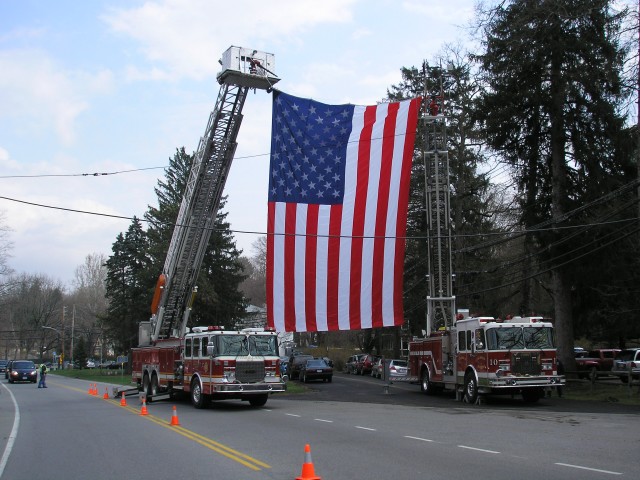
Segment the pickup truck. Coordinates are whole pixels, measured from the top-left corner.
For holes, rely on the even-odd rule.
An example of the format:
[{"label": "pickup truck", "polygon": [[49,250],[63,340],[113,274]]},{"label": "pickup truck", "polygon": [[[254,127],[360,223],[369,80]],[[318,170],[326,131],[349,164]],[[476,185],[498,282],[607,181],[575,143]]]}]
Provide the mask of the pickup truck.
[{"label": "pickup truck", "polygon": [[608,372],[612,369],[614,358],[621,349],[592,349],[594,350],[580,352],[576,352],[576,362],[579,378],[588,378],[592,375],[597,375],[597,372],[602,371]]}]

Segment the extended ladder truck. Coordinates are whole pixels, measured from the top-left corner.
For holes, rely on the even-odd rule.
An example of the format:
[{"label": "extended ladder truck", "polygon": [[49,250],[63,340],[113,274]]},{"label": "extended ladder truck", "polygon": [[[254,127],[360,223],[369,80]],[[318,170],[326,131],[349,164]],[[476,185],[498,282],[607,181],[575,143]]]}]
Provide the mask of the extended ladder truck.
[{"label": "extended ladder truck", "polygon": [[223,70],[216,77],[221,86],[215,107],[210,116],[204,135],[200,141],[186,186],[162,273],[158,278],[151,307],[152,318],[139,324],[139,346],[132,351],[132,380],[149,401],[161,395],[189,395],[195,408],[203,408],[210,400],[237,399],[247,401],[253,406],[264,406],[270,394],[285,391],[285,384],[281,376],[276,332],[248,330],[228,331],[216,326],[187,328],[194,297],[197,291],[196,281],[214,225],[224,187],[237,145],[236,141],[242,118],[242,111],[249,89],[270,90],[279,79],[274,73],[274,54],[232,46],[223,55],[220,61]]},{"label": "extended ladder truck", "polygon": [[[549,389],[556,388],[564,384],[564,377],[558,374],[553,324],[540,317],[513,317],[504,321],[490,317],[469,317],[468,310],[456,311],[456,300],[453,294],[452,249],[450,217],[450,187],[447,133],[447,118],[443,108],[433,100],[430,109],[424,101],[425,109],[423,114],[424,130],[425,194],[428,231],[428,287],[425,337],[409,341],[409,370],[405,381],[418,382],[422,392],[429,394],[444,390],[455,391],[457,399],[476,404],[482,394],[519,394],[527,402],[535,402]],[[441,86],[440,102],[445,101]]]}]

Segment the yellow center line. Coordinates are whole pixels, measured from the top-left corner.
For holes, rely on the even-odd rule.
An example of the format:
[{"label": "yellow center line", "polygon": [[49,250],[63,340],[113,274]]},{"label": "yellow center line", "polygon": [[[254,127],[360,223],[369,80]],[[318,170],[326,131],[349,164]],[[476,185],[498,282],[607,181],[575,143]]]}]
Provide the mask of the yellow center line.
[{"label": "yellow center line", "polygon": [[[118,406],[157,424],[173,431],[184,437],[189,439],[215,452],[247,467],[255,471],[259,471],[263,468],[271,468],[270,465],[216,441],[181,426],[170,425],[168,421],[152,415],[139,415],[139,410],[130,406],[124,406],[120,405],[121,399],[103,399],[113,405]],[[55,385],[74,391],[87,394],[86,391],[78,388],[60,384],[54,382]]]}]

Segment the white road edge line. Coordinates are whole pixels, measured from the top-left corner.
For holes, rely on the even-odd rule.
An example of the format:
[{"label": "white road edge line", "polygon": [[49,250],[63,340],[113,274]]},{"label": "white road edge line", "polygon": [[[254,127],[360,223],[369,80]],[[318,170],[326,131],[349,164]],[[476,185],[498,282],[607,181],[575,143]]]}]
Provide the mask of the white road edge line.
[{"label": "white road edge line", "polygon": [[434,440],[417,437],[411,436],[405,436],[404,438],[412,439],[427,442],[434,442]]},{"label": "white road edge line", "polygon": [[18,405],[16,400],[13,394],[10,389],[6,387],[3,383],[2,386],[10,395],[12,399],[14,406],[15,411],[13,427],[8,439],[2,458],[0,461],[0,479],[2,476],[6,465],[18,432],[20,421],[20,413]]},{"label": "white road edge line", "polygon": [[355,426],[355,428],[369,431],[376,431],[376,429],[372,428],[365,427],[359,426]]},{"label": "white road edge line", "polygon": [[486,453],[496,454],[500,454],[502,452],[484,449],[473,447],[461,445],[458,445],[459,448],[467,449],[471,450],[478,451]]},{"label": "white road edge line", "polygon": [[591,471],[596,472],[609,474],[614,475],[623,475],[623,473],[598,469],[587,467],[582,466],[563,463],[555,463],[555,465],[563,466],[573,468]]},{"label": "white road edge line", "polygon": [[316,418],[317,419],[313,419],[316,421],[328,423],[333,423],[333,420],[329,420]]}]

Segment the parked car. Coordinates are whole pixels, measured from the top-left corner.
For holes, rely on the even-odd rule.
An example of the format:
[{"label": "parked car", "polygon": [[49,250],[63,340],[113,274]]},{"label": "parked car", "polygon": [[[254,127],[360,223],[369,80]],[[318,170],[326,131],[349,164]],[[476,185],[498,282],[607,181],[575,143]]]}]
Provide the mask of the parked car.
[{"label": "parked car", "polygon": [[382,357],[370,354],[368,354],[363,357],[361,362],[358,365],[358,373],[361,375],[366,375],[371,374],[372,369],[375,363]]},{"label": "parked car", "polygon": [[23,382],[28,382],[37,383],[37,370],[33,361],[27,360],[16,360],[11,362],[10,370],[8,373],[8,379],[10,384],[18,381]]},{"label": "parked car", "polygon": [[8,379],[9,377],[9,371],[10,371],[13,360],[9,360],[7,363],[7,365],[5,371],[5,379]]},{"label": "parked car", "polygon": [[280,372],[282,376],[287,375],[288,375],[288,371],[289,357],[283,356],[284,357],[280,357]]},{"label": "parked car", "polygon": [[[406,377],[408,369],[408,362],[405,360],[396,359],[388,360],[389,364],[389,380],[400,377]],[[372,371],[372,376],[379,378],[384,378],[384,359],[380,358],[376,363]]]},{"label": "parked car", "polygon": [[7,368],[8,360],[0,360],[0,373],[5,373]]},{"label": "parked car", "polygon": [[389,367],[389,378],[392,380],[395,376],[395,378],[400,377],[406,377],[408,370],[408,362],[405,360],[395,359],[391,359]]},{"label": "parked car", "polygon": [[627,383],[629,379],[628,377],[629,369],[631,367],[632,377],[635,380],[640,379],[640,348],[624,349],[617,354],[614,360],[612,369],[611,371],[613,375],[619,376],[622,382]]},{"label": "parked car", "polygon": [[306,361],[315,358],[311,355],[307,355],[303,354],[301,355],[291,356],[288,367],[289,373],[289,379],[294,380],[300,378],[300,372],[302,368]]},{"label": "parked car", "polygon": [[597,375],[598,371],[607,372],[612,369],[615,356],[620,352],[620,349],[594,349],[589,351],[581,351],[575,353],[576,363],[579,378],[588,378],[593,375]]},{"label": "parked car", "polygon": [[384,361],[382,357],[380,357],[373,366],[371,372],[371,376],[375,378],[382,378],[382,374],[384,367],[383,361]]},{"label": "parked car", "polygon": [[345,373],[350,374],[358,374],[358,365],[366,354],[357,354],[349,357],[345,364]]},{"label": "parked car", "polygon": [[306,361],[301,367],[299,377],[302,382],[306,383],[312,380],[322,380],[326,382],[332,382],[333,368],[328,365],[324,359],[318,358],[314,358]]}]

